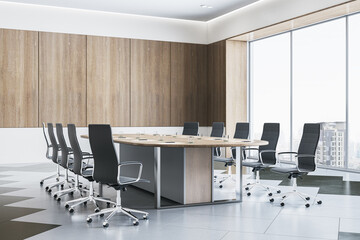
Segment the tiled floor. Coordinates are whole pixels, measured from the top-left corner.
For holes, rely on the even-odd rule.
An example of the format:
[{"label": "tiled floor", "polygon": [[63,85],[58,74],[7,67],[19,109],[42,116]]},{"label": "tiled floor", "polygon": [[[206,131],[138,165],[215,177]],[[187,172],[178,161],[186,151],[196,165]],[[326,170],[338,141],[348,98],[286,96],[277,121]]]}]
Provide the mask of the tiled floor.
[{"label": "tiled floor", "polygon": [[[109,229],[102,228],[102,218],[95,218],[91,224],[86,223],[85,219],[88,214],[93,212],[93,206],[79,206],[74,214],[70,214],[63,206],[66,199],[71,197],[64,198],[60,203],[56,201],[38,185],[40,179],[48,175],[54,167],[50,164],[40,165],[16,165],[0,166],[0,239],[22,239],[28,237],[32,239],[80,239],[111,239],[157,239],[185,240],[198,239],[230,240],[235,239],[278,240],[287,239],[291,240],[332,239],[360,239],[360,196],[356,194],[359,190],[357,184],[349,183],[352,187],[345,192],[340,189],[341,194],[318,194],[318,192],[327,192],[326,180],[328,175],[322,177],[314,176],[313,181],[304,181],[298,189],[310,194],[318,195],[323,201],[322,205],[312,204],[310,208],[305,208],[303,202],[297,199],[289,200],[285,207],[280,207],[278,198],[274,203],[270,203],[265,193],[254,191],[250,197],[244,197],[243,203],[235,203],[170,209],[154,210],[145,202],[138,202],[134,201],[136,194],[130,190],[128,195],[124,193],[124,201],[133,207],[140,203],[144,203],[149,213],[149,220],[141,220],[139,226],[132,226],[131,222],[126,216],[116,216],[110,222]],[[280,178],[269,180],[270,175],[265,172],[264,177],[269,184],[279,184],[283,193],[292,188]],[[105,187],[105,194],[114,199],[114,191]],[[339,184],[346,184],[340,174],[336,173],[341,178],[331,178]],[[146,193],[140,193],[139,198],[147,198]],[[358,176],[354,174],[354,179],[359,180]],[[323,184],[317,187],[315,183]],[[347,175],[347,180],[352,177]],[[318,175],[322,175],[321,169]]]}]

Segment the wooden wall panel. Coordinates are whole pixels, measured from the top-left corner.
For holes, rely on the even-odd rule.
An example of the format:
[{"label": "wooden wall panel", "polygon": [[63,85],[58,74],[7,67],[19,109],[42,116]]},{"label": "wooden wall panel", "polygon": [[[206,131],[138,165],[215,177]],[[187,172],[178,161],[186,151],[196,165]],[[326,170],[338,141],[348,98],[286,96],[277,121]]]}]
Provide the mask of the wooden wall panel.
[{"label": "wooden wall panel", "polygon": [[183,126],[184,122],[189,121],[198,121],[202,126],[207,125],[207,46],[205,45],[178,43],[171,43],[171,126]]},{"label": "wooden wall panel", "polygon": [[130,39],[103,37],[98,37],[88,36],[87,39],[87,123],[107,123],[113,126],[130,126]]},{"label": "wooden wall panel", "polygon": [[165,42],[142,40],[131,40],[131,126],[170,126],[170,42]]},{"label": "wooden wall panel", "polygon": [[40,33],[39,38],[39,108],[39,123],[43,122],[59,122],[64,124],[73,123],[79,126],[86,126],[86,36],[54,33]]},{"label": "wooden wall panel", "polygon": [[0,29],[0,127],[36,127],[38,124],[38,32]]},{"label": "wooden wall panel", "polygon": [[[237,121],[238,122],[247,122],[247,42],[237,41],[230,41],[229,39],[226,43],[226,135],[228,135],[232,138],[234,134]],[[232,156],[228,148],[227,156]]]},{"label": "wooden wall panel", "polygon": [[226,85],[226,42],[224,41],[219,42],[208,45],[208,125],[211,126],[213,122],[225,122],[226,118],[225,113],[225,107]]}]

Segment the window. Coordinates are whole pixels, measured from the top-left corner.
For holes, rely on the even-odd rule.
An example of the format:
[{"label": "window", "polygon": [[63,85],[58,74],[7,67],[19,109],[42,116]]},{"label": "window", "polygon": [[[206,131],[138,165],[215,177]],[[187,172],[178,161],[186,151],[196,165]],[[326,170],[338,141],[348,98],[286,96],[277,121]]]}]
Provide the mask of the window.
[{"label": "window", "polygon": [[359,111],[360,93],[359,95],[360,89],[360,46],[360,14],[356,14],[348,18],[348,27],[349,31],[348,36],[349,48],[348,52],[349,56],[349,63],[348,70],[349,68],[348,93],[348,110],[349,108],[348,117],[349,134],[348,153],[348,167],[354,169],[360,169],[360,115]]},{"label": "window", "polygon": [[278,145],[278,149],[287,151],[290,146],[290,84],[289,80],[290,76],[290,33],[286,33],[259,41],[253,42],[250,49],[251,55],[251,89],[253,90],[251,93],[251,128],[252,136],[259,139],[261,136],[264,122],[276,122],[280,123],[280,135]]},{"label": "window", "polygon": [[316,157],[318,164],[360,170],[360,117],[358,105],[360,101],[360,14],[350,15],[267,38],[254,41],[250,43],[250,121],[252,125],[252,138],[260,138],[263,122],[280,122],[281,134],[277,150],[297,150],[301,138],[304,123],[321,123],[321,134]]}]

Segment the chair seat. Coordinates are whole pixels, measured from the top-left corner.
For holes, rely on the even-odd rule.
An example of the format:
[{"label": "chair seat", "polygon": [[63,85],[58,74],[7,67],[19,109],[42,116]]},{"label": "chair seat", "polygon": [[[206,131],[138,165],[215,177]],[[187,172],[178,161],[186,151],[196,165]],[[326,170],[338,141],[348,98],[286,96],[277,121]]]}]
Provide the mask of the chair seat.
[{"label": "chair seat", "polygon": [[274,167],[269,169],[271,169],[271,171],[278,173],[290,174],[295,173],[306,173],[310,172],[309,170],[305,169],[299,169],[295,167],[281,168],[283,167]]},{"label": "chair seat", "polygon": [[[132,183],[127,184],[126,182],[131,182],[136,180],[136,178],[121,176],[120,177],[120,182],[125,183],[123,184],[107,184],[111,187],[112,187],[117,190],[121,189],[127,186],[127,185],[134,184]],[[141,179],[136,183],[142,183],[140,182],[146,183],[150,183],[150,181],[146,179]]]},{"label": "chair seat", "polygon": [[231,158],[227,158],[216,157],[215,156],[214,161],[220,162],[229,163],[231,163],[235,161]]}]

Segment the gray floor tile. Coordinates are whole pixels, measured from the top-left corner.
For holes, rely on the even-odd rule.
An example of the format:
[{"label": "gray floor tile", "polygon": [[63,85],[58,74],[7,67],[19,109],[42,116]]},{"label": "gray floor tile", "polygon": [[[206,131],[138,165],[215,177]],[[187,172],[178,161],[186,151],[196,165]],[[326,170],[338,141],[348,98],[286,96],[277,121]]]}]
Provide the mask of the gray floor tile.
[{"label": "gray floor tile", "polygon": [[339,236],[338,240],[359,240],[360,238],[360,234],[358,233],[341,232],[340,233],[339,231]]},{"label": "gray floor tile", "polygon": [[296,215],[292,215],[284,214],[280,213],[278,217],[274,221],[266,232],[266,234],[284,235],[288,236],[303,237],[322,238],[329,239],[338,239],[339,218],[318,217],[310,216]]},{"label": "gray floor tile", "polygon": [[238,240],[242,239],[249,240],[320,240],[317,238],[308,238],[301,237],[285,236],[281,235],[261,234],[252,233],[234,232],[228,232],[222,240]]},{"label": "gray floor tile", "polygon": [[341,218],[340,221],[340,232],[345,232],[360,233],[360,219],[348,218]]}]

